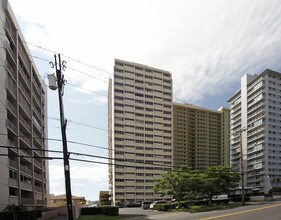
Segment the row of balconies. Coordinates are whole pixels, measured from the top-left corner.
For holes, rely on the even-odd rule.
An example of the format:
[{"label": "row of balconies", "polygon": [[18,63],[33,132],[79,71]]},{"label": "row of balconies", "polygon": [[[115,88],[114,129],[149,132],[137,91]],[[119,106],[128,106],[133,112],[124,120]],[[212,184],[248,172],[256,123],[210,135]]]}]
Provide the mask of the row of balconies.
[{"label": "row of balconies", "polygon": [[9,196],[9,204],[13,204],[17,205],[21,204],[24,205],[33,205],[33,201],[35,201],[35,205],[41,206],[46,205],[44,200],[36,199],[35,200],[32,198],[27,197],[23,197],[22,196],[21,201],[19,204],[19,196]]}]

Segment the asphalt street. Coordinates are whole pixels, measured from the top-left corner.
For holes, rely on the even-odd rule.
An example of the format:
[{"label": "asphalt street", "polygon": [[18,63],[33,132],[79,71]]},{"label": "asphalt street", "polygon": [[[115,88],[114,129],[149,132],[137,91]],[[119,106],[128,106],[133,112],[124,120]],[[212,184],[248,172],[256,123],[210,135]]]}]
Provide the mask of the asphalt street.
[{"label": "asphalt street", "polygon": [[274,201],[276,202],[271,202],[251,203],[245,206],[230,209],[196,213],[180,212],[161,212],[150,210],[143,210],[140,208],[121,208],[118,213],[123,216],[128,220],[215,220],[213,219],[231,220],[281,220],[281,201]]}]

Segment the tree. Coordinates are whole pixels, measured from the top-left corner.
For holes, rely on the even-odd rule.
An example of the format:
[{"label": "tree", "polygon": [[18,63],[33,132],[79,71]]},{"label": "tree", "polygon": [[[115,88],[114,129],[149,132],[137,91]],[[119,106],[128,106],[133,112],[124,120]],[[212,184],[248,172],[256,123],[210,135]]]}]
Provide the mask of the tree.
[{"label": "tree", "polygon": [[200,179],[198,178],[198,174],[196,171],[192,171],[188,168],[184,167],[180,169],[175,171],[170,171],[162,175],[162,178],[156,180],[156,184],[154,186],[154,192],[159,193],[163,196],[166,195],[172,195],[174,199],[176,199],[178,203],[179,207],[181,207],[181,205],[180,201],[181,201],[188,195],[193,195],[197,192],[198,188],[198,185],[200,185]]},{"label": "tree", "polygon": [[209,197],[209,202],[211,202],[213,196],[219,194],[224,193],[228,194],[230,192],[231,188],[235,188],[235,183],[239,181],[240,177],[239,173],[235,172],[232,172],[230,168],[226,166],[211,166],[202,172],[201,179],[202,177],[201,181],[203,181],[203,185],[201,189],[201,192]]},{"label": "tree", "polygon": [[156,184],[154,186],[154,191],[163,195],[171,195],[179,202],[179,207],[181,206],[180,201],[187,197],[194,197],[199,194],[208,195],[209,198],[209,202],[211,202],[213,196],[218,194],[225,193],[229,193],[231,189],[235,187],[236,182],[238,182],[240,178],[240,174],[236,172],[232,172],[230,168],[226,166],[213,166],[208,168],[205,170],[192,170],[188,168],[184,167],[178,170],[174,171],[170,171],[165,174],[163,174],[161,179],[156,180]]},{"label": "tree", "polygon": [[274,183],[276,182],[276,188],[278,188],[278,184],[281,182],[281,178],[275,178],[271,181]]}]

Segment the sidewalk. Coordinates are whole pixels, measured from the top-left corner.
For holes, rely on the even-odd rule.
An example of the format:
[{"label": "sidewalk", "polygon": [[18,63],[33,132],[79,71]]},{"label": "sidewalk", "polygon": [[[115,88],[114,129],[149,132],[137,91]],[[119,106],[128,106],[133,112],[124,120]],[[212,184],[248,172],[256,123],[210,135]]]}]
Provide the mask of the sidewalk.
[{"label": "sidewalk", "polygon": [[52,219],[53,220],[67,220],[67,216],[58,216]]}]

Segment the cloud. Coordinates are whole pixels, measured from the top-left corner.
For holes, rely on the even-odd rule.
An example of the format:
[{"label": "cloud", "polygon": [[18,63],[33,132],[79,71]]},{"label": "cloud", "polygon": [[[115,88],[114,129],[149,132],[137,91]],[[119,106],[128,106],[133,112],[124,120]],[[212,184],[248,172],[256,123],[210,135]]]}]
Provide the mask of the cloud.
[{"label": "cloud", "polygon": [[[94,165],[86,163],[79,162],[79,163],[71,161],[71,167],[70,165],[71,184],[74,191],[79,191],[79,187],[82,185],[88,185],[103,186],[107,186],[108,170],[108,166],[101,164]],[[50,192],[57,195],[65,193],[64,171],[62,165],[49,165],[50,181]],[[93,158],[82,158],[86,160],[93,160]],[[95,161],[105,162],[105,160],[97,160]]]},{"label": "cloud", "polygon": [[[68,69],[66,75],[68,82],[73,82],[83,89],[76,90],[81,93],[90,90],[102,93],[107,91],[107,80],[112,72],[114,58],[119,58],[165,69],[173,72],[174,90],[174,96],[189,102],[199,102],[206,97],[222,94],[240,80],[240,77],[246,73],[258,73],[267,68],[280,69],[281,34],[279,29],[281,22],[279,18],[281,7],[278,1],[264,2],[254,1],[176,1],[172,3],[168,1],[121,1],[117,2],[113,1],[85,1],[79,6],[73,1],[67,1],[68,7],[64,10],[64,2],[50,1],[42,3],[34,0],[24,1],[25,6],[32,5],[34,9],[31,14],[27,9],[32,7],[20,7],[23,3],[17,0],[13,0],[17,12],[29,25],[24,30],[26,38],[33,43],[39,40],[41,44],[61,52],[109,72],[109,74],[73,61],[67,58],[69,67],[73,67],[81,73]],[[84,11],[78,16],[72,16],[80,11]],[[80,72],[87,73],[93,77],[89,77]],[[64,15],[57,18],[56,14],[63,14]],[[92,102],[97,98],[83,103]],[[78,9],[83,6],[83,10]]]}]

